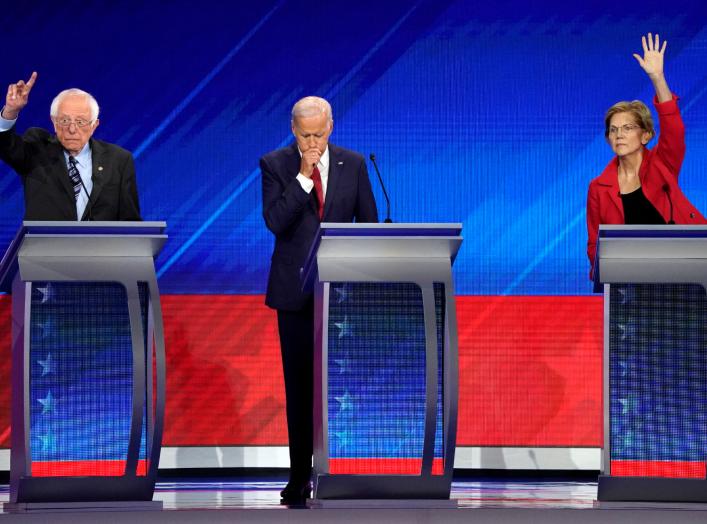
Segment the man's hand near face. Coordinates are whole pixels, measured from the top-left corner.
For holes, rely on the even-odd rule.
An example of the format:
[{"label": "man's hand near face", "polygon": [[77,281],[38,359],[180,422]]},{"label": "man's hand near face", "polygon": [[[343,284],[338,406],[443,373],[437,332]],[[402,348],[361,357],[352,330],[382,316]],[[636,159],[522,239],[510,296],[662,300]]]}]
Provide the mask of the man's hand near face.
[{"label": "man's hand near face", "polygon": [[303,175],[308,178],[311,178],[313,171],[314,167],[318,164],[323,152],[318,150],[317,148],[312,148],[302,153],[300,172]]}]

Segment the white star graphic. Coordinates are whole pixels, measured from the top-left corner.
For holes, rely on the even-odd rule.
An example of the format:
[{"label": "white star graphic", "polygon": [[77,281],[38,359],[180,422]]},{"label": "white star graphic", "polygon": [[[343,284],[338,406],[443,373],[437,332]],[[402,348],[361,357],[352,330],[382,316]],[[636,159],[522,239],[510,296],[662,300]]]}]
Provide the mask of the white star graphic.
[{"label": "white star graphic", "polygon": [[335,359],[334,362],[340,367],[339,372],[339,374],[344,374],[348,371],[350,370],[350,361],[347,357],[342,359]]},{"label": "white star graphic", "polygon": [[51,330],[52,328],[52,320],[48,319],[43,323],[37,323],[36,326],[40,329],[39,338],[45,338]]},{"label": "white star graphic", "polygon": [[625,377],[627,374],[627,364],[624,362],[619,362],[619,364],[618,364],[621,369],[621,377]]},{"label": "white star graphic", "polygon": [[55,445],[56,441],[55,437],[50,433],[46,435],[40,435],[39,438],[42,445],[41,447],[41,451],[46,452],[55,449]]},{"label": "white star graphic", "polygon": [[340,412],[353,409],[353,398],[347,390],[343,396],[335,397],[335,399],[340,405]]},{"label": "white star graphic", "polygon": [[42,367],[42,376],[45,376],[50,373],[54,372],[54,366],[52,358],[49,352],[45,360],[37,360],[38,364]]},{"label": "white star graphic", "polygon": [[626,336],[626,328],[625,324],[620,324],[620,323],[616,325],[619,332],[620,332],[619,335],[620,340],[625,340]]},{"label": "white star graphic", "polygon": [[339,446],[342,447],[346,445],[350,441],[351,437],[351,433],[347,429],[342,431],[334,431],[330,433],[333,436],[339,441]]},{"label": "white star graphic", "polygon": [[348,294],[344,285],[341,286],[334,289],[338,296],[336,300],[337,304],[340,304],[344,302],[347,298]]},{"label": "white star graphic", "polygon": [[627,414],[629,409],[629,400],[627,399],[618,399],[619,404],[622,406],[622,414]]},{"label": "white star graphic", "polygon": [[44,399],[38,399],[38,402],[43,405],[42,414],[46,414],[54,410],[55,404],[55,400],[50,391],[49,391]]},{"label": "white star graphic", "polygon": [[632,446],[633,441],[631,433],[627,433],[622,440],[622,444],[624,448],[628,448]]},{"label": "white star graphic", "polygon": [[49,301],[51,297],[51,285],[49,282],[43,287],[37,287],[35,288],[42,296],[40,303],[43,304]]},{"label": "white star graphic", "polygon": [[620,302],[621,304],[625,304],[627,300],[626,299],[626,290],[623,288],[619,287],[618,290],[618,292],[620,296]]},{"label": "white star graphic", "polygon": [[351,333],[349,326],[348,318],[346,315],[343,322],[335,322],[334,325],[340,330],[339,333],[338,338],[342,338],[346,335],[350,335]]}]

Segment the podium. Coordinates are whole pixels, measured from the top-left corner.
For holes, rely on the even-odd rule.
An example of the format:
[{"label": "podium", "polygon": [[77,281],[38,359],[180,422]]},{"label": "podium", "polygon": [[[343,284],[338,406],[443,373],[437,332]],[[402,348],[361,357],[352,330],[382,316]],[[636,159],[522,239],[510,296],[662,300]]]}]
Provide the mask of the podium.
[{"label": "podium", "polygon": [[604,293],[604,351],[603,355],[604,443],[598,489],[598,500],[605,501],[707,502],[707,296],[707,226],[621,226],[601,225],[599,231],[595,277],[595,291]]},{"label": "podium", "polygon": [[456,311],[451,267],[461,243],[461,224],[352,224],[322,223],[302,272],[303,286],[314,286],[315,314],[314,424],[314,499],[449,499],[457,429],[458,369]]},{"label": "podium", "polygon": [[12,292],[12,412],[10,501],[5,510],[26,511],[62,507],[109,507],[125,505],[144,508],[162,504],[151,501],[159,462],[165,402],[165,356],[161,308],[153,260],[166,241],[165,222],[23,222],[0,264],[0,290]]}]

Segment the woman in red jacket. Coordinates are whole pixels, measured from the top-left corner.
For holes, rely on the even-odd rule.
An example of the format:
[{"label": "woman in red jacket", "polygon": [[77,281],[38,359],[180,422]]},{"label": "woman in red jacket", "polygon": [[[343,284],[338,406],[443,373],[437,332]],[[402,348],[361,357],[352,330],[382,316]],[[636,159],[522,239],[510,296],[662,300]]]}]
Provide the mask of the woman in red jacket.
[{"label": "woman in red jacket", "polygon": [[618,102],[607,111],[605,119],[605,137],[616,155],[600,175],[590,183],[587,200],[588,255],[590,263],[594,263],[599,224],[703,224],[707,222],[700,212],[690,203],[678,186],[678,177],[685,153],[685,128],[677,104],[678,97],[671,92],[664,77],[663,69],[664,55],[667,43],[660,44],[659,36],[650,33],[642,38],[644,56],[633,55],[649,77],[655,89],[654,104],[659,117],[660,133],[657,146],[652,150],[645,147],[655,135],[651,112],[642,101]]}]

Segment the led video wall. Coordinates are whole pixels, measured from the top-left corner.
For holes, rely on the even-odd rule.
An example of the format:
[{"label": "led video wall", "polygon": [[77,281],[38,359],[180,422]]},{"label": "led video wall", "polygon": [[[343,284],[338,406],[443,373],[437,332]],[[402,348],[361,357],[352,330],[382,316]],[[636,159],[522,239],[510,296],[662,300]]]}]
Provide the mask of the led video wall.
[{"label": "led video wall", "polygon": [[[681,172],[681,187],[697,207],[707,213],[707,8],[701,1],[644,2],[638,10],[606,1],[577,4],[555,1],[535,5],[509,0],[487,3],[458,0],[312,3],[291,0],[195,5],[191,2],[144,3],[131,0],[116,3],[69,1],[4,6],[4,38],[23,45],[4,55],[0,86],[40,73],[16,128],[49,127],[49,104],[58,90],[76,86],[94,93],[102,109],[96,136],[131,150],[135,158],[143,219],[167,221],[169,241],[156,262],[165,320],[168,373],[165,446],[284,446],[287,442],[282,378],[274,312],[264,307],[263,298],[273,240],[262,219],[259,156],[291,142],[289,111],[296,99],[314,93],[332,101],[334,117],[333,143],[376,156],[391,199],[392,219],[397,222],[461,222],[465,239],[454,267],[460,346],[459,446],[506,446],[601,447],[601,382],[602,298],[591,294],[586,255],[585,201],[588,184],[613,157],[603,135],[603,112],[617,100],[652,100],[652,86],[631,54],[640,51],[640,36],[652,30],[667,40],[666,77],[679,97],[687,132],[687,153]],[[22,188],[18,177],[4,164],[0,165],[0,250],[9,245],[23,215]],[[10,298],[0,295],[0,351],[0,446],[9,447]],[[376,179],[371,180],[380,210],[384,209],[383,194]]]}]

